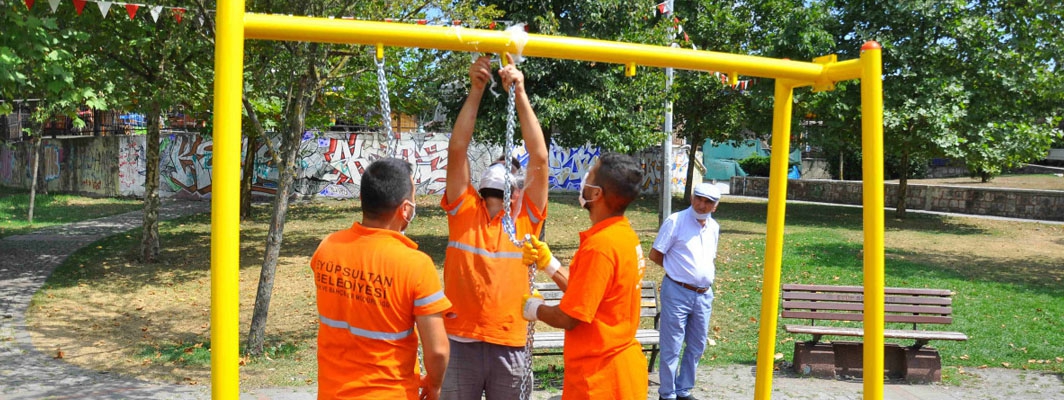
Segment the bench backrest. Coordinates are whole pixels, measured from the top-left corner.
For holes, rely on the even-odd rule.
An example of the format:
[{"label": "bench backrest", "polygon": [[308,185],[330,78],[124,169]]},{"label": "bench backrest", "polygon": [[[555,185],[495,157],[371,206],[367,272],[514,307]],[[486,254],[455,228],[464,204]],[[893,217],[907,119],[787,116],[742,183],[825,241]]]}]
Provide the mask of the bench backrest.
[{"label": "bench backrest", "polygon": [[[658,314],[657,291],[655,282],[649,281],[641,281],[641,317],[653,318]],[[557,305],[564,294],[554,282],[548,283],[535,283],[535,286],[543,297],[546,305]]]},{"label": "bench backrest", "polygon": [[[807,319],[812,320],[863,321],[863,286],[804,285],[800,284],[786,284],[782,286],[783,296],[783,318]],[[894,288],[887,287],[885,291],[884,318],[886,322],[921,324],[948,324],[952,322],[951,294],[949,290],[935,289]]]}]

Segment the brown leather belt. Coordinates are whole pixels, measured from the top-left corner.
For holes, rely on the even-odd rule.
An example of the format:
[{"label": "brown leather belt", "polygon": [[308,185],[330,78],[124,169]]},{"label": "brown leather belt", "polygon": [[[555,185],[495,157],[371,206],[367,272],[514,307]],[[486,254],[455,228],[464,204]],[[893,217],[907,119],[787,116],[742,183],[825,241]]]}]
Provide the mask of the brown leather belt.
[{"label": "brown leather belt", "polygon": [[672,281],[682,287],[689,290],[702,294],[706,293],[711,288],[707,287],[699,287],[680,282],[672,278],[666,274],[666,278]]}]

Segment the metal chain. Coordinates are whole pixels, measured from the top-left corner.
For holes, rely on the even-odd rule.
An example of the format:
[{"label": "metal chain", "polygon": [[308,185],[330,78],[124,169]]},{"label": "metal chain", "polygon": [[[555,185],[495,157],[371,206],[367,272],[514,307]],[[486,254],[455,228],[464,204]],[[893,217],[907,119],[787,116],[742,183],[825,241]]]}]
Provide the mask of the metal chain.
[{"label": "metal chain", "polygon": [[382,120],[384,127],[384,132],[388,141],[389,153],[389,157],[395,157],[399,140],[393,133],[391,122],[391,116],[388,83],[384,69],[385,62],[383,57],[379,58],[375,58],[376,62],[377,70],[381,112]]},{"label": "metal chain", "polygon": [[[529,321],[527,325],[525,352],[525,358],[527,369],[526,373],[522,376],[520,389],[521,393],[521,400],[527,400],[530,396],[532,387],[534,384],[534,377],[532,365],[532,353],[535,330],[535,321]],[[534,280],[536,269],[535,263],[529,264],[529,294],[534,293],[535,284]]]},{"label": "metal chain", "polygon": [[520,248],[524,245],[524,241],[516,238],[516,229],[513,218],[511,214],[511,186],[513,182],[513,177],[511,172],[512,166],[510,159],[514,145],[513,144],[513,136],[515,129],[515,84],[511,84],[508,92],[507,119],[505,138],[504,153],[505,178],[503,199],[504,207],[504,213],[502,221],[503,228],[509,239],[514,245]]},{"label": "metal chain", "polygon": [[[504,207],[504,214],[502,222],[503,228],[511,242],[520,249],[528,239],[518,240],[516,236],[516,229],[511,212],[511,187],[513,183],[512,166],[510,159],[513,148],[513,136],[515,129],[516,108],[515,103],[515,84],[511,84],[508,91],[507,108],[507,119],[504,150],[505,179],[503,199]],[[531,387],[533,383],[532,352],[536,324],[529,320],[526,331],[525,358],[527,370],[522,374],[520,388],[520,399],[525,400],[529,398],[531,393]],[[529,293],[533,293],[535,287],[534,280],[536,270],[535,263],[528,265]]]}]

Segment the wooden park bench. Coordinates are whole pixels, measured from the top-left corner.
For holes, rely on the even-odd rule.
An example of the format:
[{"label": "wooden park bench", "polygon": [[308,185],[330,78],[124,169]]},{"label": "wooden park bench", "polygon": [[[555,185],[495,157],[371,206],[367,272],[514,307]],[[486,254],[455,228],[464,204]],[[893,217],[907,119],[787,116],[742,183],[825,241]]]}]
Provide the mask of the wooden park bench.
[{"label": "wooden park bench", "polygon": [[[635,338],[643,347],[643,351],[649,353],[648,371],[653,372],[656,358],[659,352],[659,331],[657,327],[659,310],[656,283],[644,280],[641,284],[641,310],[640,317],[650,319],[653,323],[653,329],[638,329]],[[537,331],[533,338],[533,355],[561,355],[564,344],[564,331]],[[557,305],[564,294],[552,281],[551,283],[536,283],[535,286],[543,297],[546,305]]]},{"label": "wooden park bench", "polygon": [[[786,284],[782,286],[783,306],[782,318],[809,320],[809,325],[786,324],[784,328],[789,333],[814,335],[811,341],[795,343],[794,368],[798,373],[820,377],[861,376],[863,355],[862,342],[821,342],[822,336],[841,336],[864,337],[864,329],[858,326],[843,326],[839,323],[816,325],[818,321],[863,321],[863,286],[845,286]],[[891,323],[911,325],[911,329],[884,329],[884,338],[915,340],[912,345],[904,347],[888,342],[884,351],[884,376],[894,379],[904,379],[911,382],[937,382],[941,380],[941,359],[937,350],[926,345],[931,340],[946,340],[963,341],[968,339],[965,334],[958,332],[923,330],[917,327],[932,324],[947,325],[952,322],[952,299],[950,290],[934,289],[889,288],[885,289],[884,318],[888,328]]]}]

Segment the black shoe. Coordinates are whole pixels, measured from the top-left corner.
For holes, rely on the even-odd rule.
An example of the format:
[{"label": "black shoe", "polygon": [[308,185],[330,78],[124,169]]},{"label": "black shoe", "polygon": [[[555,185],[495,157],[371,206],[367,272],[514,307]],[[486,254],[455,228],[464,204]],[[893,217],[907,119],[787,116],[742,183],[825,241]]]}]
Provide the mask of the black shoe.
[{"label": "black shoe", "polygon": [[699,400],[692,395],[687,395],[689,396],[679,396],[675,399],[678,400]]}]

